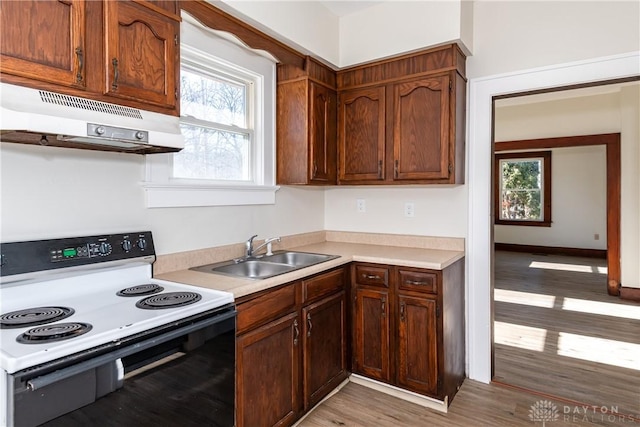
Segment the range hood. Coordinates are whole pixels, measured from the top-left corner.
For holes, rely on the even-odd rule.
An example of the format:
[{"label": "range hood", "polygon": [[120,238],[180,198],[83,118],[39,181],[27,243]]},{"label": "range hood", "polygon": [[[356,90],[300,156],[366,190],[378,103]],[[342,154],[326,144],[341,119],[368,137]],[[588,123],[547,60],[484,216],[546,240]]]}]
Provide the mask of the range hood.
[{"label": "range hood", "polygon": [[178,151],[184,147],[184,139],[180,132],[179,117],[156,113],[99,101],[4,83],[0,83],[0,141],[108,151],[114,151],[146,154]]}]

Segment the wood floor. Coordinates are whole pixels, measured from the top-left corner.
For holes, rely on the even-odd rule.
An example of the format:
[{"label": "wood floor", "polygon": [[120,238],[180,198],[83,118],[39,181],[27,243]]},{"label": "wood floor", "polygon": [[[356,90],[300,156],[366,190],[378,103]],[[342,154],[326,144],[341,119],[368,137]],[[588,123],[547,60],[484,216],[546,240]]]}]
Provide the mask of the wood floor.
[{"label": "wood floor", "polygon": [[495,251],[494,321],[495,380],[574,400],[585,404],[618,408],[620,413],[640,414],[640,304],[621,300],[606,294],[606,260],[560,256],[549,256]]},{"label": "wood floor", "polygon": [[[372,427],[541,426],[544,417],[533,411],[544,401],[549,402],[552,419],[546,419],[546,426],[640,426],[640,305],[606,296],[606,274],[601,274],[606,264],[601,260],[496,252],[495,332],[496,380],[515,385],[483,384],[467,379],[451,404],[446,415],[351,383],[312,411],[298,426],[305,427]],[[605,413],[581,406],[577,402],[592,404],[610,412]],[[558,400],[549,395],[562,396]]]}]

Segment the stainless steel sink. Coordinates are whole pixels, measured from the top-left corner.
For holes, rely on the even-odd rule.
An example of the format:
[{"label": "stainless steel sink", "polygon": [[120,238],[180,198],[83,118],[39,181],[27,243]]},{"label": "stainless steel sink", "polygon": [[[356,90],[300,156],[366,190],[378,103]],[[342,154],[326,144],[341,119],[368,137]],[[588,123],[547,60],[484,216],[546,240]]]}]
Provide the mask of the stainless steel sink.
[{"label": "stainless steel sink", "polygon": [[311,253],[287,251],[288,252],[277,252],[269,256],[263,256],[260,260],[305,267],[326,261],[336,258],[335,256],[331,255]]},{"label": "stainless steel sink", "polygon": [[264,279],[296,270],[334,259],[340,256],[302,252],[286,251],[278,251],[269,256],[265,255],[255,258],[231,260],[218,263],[205,265],[191,268],[191,270],[209,273],[228,275],[243,278],[260,279]]}]

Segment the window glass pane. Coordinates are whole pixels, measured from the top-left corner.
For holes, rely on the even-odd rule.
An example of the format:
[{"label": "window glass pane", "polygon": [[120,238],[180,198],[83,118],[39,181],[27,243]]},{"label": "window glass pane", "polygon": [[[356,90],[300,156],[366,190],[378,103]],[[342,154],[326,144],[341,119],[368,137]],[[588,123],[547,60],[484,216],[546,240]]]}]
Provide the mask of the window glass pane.
[{"label": "window glass pane", "polygon": [[246,89],[245,85],[211,77],[206,77],[183,68],[181,68],[181,103],[180,107],[182,116],[191,116],[203,120],[247,128],[246,111]]},{"label": "window glass pane", "polygon": [[509,220],[519,220],[542,221],[542,174],[543,163],[542,159],[535,159],[531,160],[500,160],[501,176],[501,200],[500,219]]},{"label": "window glass pane", "polygon": [[185,148],[173,156],[173,178],[249,181],[252,179],[250,171],[250,142],[247,134],[224,131],[181,123],[181,129],[186,141]]}]

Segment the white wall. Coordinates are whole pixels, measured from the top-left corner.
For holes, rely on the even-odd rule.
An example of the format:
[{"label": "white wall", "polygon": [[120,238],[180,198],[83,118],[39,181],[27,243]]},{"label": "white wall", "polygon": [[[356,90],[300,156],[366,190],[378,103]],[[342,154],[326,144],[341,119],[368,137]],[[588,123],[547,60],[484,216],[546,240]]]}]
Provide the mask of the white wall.
[{"label": "white wall", "polygon": [[318,2],[310,1],[265,1],[223,0],[211,2],[216,6],[262,30],[266,33],[290,45],[303,53],[311,53],[335,65],[339,65],[339,18]]},{"label": "white wall", "polygon": [[[340,66],[344,67],[378,58],[457,40],[461,38],[461,3],[457,1],[387,1],[340,18]],[[465,12],[465,23],[469,23],[467,4]]]},{"label": "white wall", "polygon": [[[607,249],[606,233],[607,229],[606,206],[606,146],[589,146],[583,147],[552,149],[552,227],[536,227],[495,225],[494,242],[530,245],[590,249]],[[599,234],[599,239],[595,241],[594,234]]]},{"label": "white wall", "polygon": [[[465,186],[455,186],[380,187],[362,186],[361,187],[329,188],[325,191],[325,228],[332,230],[406,234],[431,236],[466,237],[466,210],[456,208],[466,203],[467,191]],[[414,203],[415,217],[404,217],[404,206],[406,202]],[[356,199],[365,199],[366,213],[357,212]]]},{"label": "white wall", "polygon": [[284,187],[277,192],[275,205],[152,209],[146,209],[142,182],[144,178],[144,157],[135,155],[76,150],[2,143],[0,148],[1,181],[0,185],[1,207],[0,241],[36,239],[148,229],[153,232],[157,253],[164,254],[241,242],[254,234],[259,234],[261,238],[320,230],[324,229],[324,198],[322,190]]},{"label": "white wall", "polygon": [[617,54],[640,50],[640,2],[634,1],[475,1],[474,6],[474,22],[473,55],[467,62],[467,75],[471,78],[485,76]]}]

